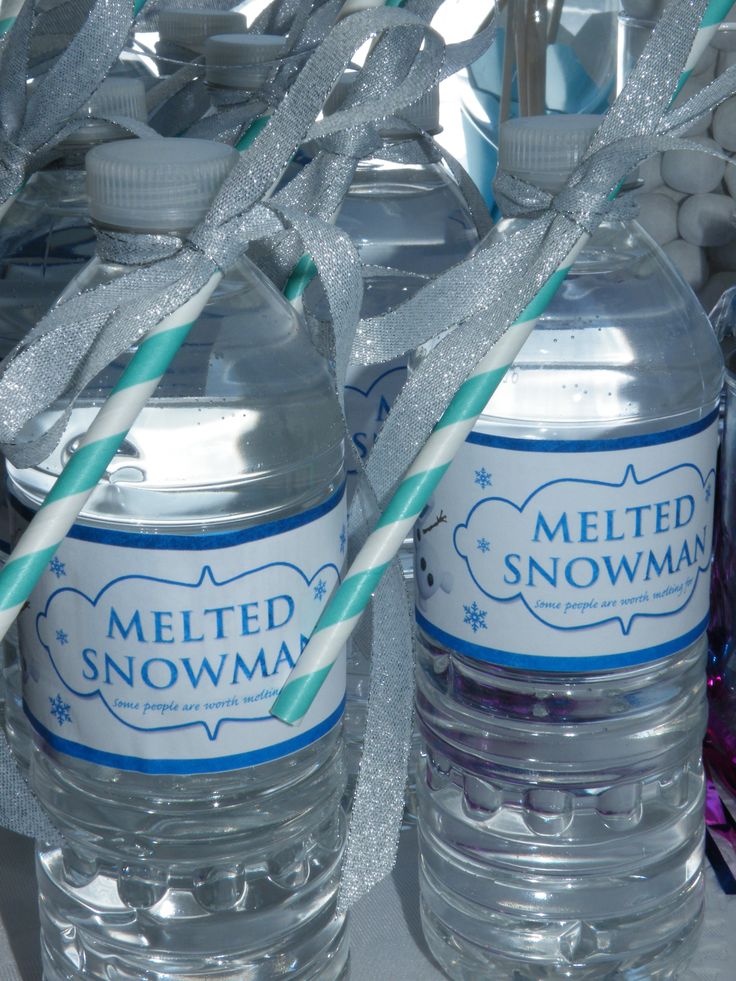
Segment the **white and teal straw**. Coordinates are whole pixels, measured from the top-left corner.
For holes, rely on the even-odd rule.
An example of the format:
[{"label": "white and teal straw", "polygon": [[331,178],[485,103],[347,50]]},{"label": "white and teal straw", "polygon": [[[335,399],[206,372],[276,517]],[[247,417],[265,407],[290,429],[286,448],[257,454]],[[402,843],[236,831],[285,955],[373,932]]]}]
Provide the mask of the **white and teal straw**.
[{"label": "white and teal straw", "polygon": [[19,613],[54,554],[101,478],[140,412],[157,387],[162,376],[222,277],[222,273],[216,273],[195,296],[151,330],[141,344],[90,427],[0,572],[0,639],[4,635]]},{"label": "white and teal straw", "polygon": [[[370,600],[380,580],[455,456],[533,329],[536,322],[551,301],[590,236],[584,233],[558,269],[460,388],[402,480],[373,531],[356,557],[345,578],[330,599],[315,627],[310,639],[271,709],[273,716],[295,725],[303,718]],[[732,6],[734,0],[710,0],[677,87],[677,94],[708,45],[720,22]]]}]

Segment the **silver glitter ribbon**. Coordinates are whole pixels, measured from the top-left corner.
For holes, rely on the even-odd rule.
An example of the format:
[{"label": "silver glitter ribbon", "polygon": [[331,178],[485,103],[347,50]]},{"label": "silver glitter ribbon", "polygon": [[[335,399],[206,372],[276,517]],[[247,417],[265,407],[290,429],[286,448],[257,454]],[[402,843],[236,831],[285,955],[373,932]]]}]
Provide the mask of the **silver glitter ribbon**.
[{"label": "silver glitter ribbon", "polygon": [[79,123],[73,118],[89,100],[117,58],[126,40],[132,22],[132,4],[124,0],[97,0],[89,6],[89,14],[79,31],[50,69],[37,78],[31,92],[27,85],[31,44],[36,26],[33,0],[26,0],[0,50],[0,204],[12,196],[31,172],[44,164],[54,153],[54,149]]}]

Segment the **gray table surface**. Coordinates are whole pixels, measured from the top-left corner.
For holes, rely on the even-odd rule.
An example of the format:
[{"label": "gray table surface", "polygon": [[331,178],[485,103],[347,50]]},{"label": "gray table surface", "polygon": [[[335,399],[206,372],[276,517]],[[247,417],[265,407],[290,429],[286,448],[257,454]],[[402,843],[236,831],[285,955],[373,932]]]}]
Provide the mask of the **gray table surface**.
[{"label": "gray table surface", "polygon": [[[402,835],[398,861],[393,873],[357,904],[352,914],[351,939],[351,981],[441,981],[445,977],[433,964],[422,939],[417,906],[416,837],[412,830]],[[41,976],[38,949],[38,919],[36,910],[32,844],[29,840],[0,830],[0,981],[40,981]],[[736,895],[726,895],[720,887],[712,870],[707,868],[707,907],[706,926],[690,967],[681,976],[680,981],[732,981],[736,976],[733,957],[736,953]]]}]

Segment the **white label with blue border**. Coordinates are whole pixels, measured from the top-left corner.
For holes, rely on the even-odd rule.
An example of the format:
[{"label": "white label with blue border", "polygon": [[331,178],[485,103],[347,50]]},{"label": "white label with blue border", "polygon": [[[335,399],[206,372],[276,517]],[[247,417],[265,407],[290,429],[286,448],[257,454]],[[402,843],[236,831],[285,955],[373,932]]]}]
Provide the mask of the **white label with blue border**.
[{"label": "white label with blue border", "polygon": [[[24,703],[32,725],[53,747],[72,756],[120,769],[154,773],[188,773],[232,770],[282,758],[317,740],[340,721],[345,699],[345,655],[332,670],[301,726],[294,729],[268,713],[327,601],[339,581],[346,550],[345,486],[320,505],[291,517],[246,529],[196,535],[130,533],[77,524],[59,547],[20,618]],[[13,500],[15,513],[24,510]]]},{"label": "white label with blue border", "polygon": [[348,369],[345,390],[345,415],[356,453],[361,460],[366,462],[394,402],[406,381],[407,373],[407,357],[400,357],[389,362],[368,366],[351,364]]},{"label": "white label with blue border", "polygon": [[559,671],[623,667],[661,658],[686,647],[707,627],[717,440],[717,413],[697,423],[665,432],[612,439],[576,441],[524,440],[493,435],[482,421],[463,446],[416,524],[417,622],[429,639],[474,659],[506,666]]}]

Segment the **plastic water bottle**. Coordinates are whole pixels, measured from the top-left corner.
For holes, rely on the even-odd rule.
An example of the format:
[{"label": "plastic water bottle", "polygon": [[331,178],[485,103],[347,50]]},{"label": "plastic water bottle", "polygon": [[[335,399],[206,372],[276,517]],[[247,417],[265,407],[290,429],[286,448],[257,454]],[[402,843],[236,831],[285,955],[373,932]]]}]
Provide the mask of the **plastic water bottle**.
[{"label": "plastic water bottle", "polygon": [[[455,179],[443,162],[404,163],[378,156],[359,162],[353,181],[334,222],[350,235],[365,266],[362,317],[379,316],[412,296],[429,280],[463,259],[478,242],[477,230]],[[406,380],[407,358],[402,356],[389,363],[368,367],[354,365],[349,369],[346,392],[346,415],[358,456],[366,460],[396,396]],[[435,88],[407,111],[409,126],[396,116],[381,122],[380,133],[388,157],[404,143],[409,151],[422,139],[421,133],[439,133],[439,91]],[[337,87],[336,99],[342,99],[351,81],[346,81]]]},{"label": "plastic water bottle", "polygon": [[[37,865],[45,981],[212,979],[338,979],[347,963],[345,922],[335,914],[336,887],[345,835],[341,722],[345,675],[341,668],[298,731],[275,720],[268,711],[338,578],[344,557],[345,523],[342,426],[328,369],[296,313],[247,259],[226,275],[31,597],[20,623],[25,708],[35,732],[30,775],[36,794],[65,837],[62,849],[39,849]],[[99,227],[132,233],[177,233],[196,225],[237,154],[223,144],[178,139],[129,141],[97,148],[87,157],[91,214]],[[83,396],[55,453],[36,469],[8,469],[15,520],[21,525],[35,510],[129,359],[126,355],[107,368]],[[88,288],[115,278],[132,268],[95,258],[69,289]]]},{"label": "plastic water bottle", "polygon": [[[365,266],[362,317],[373,317],[384,313],[411,297],[430,279],[462,260],[478,242],[478,233],[459,188],[447,167],[442,162],[404,163],[378,156],[361,161],[335,220],[337,225],[350,235]],[[349,368],[345,392],[345,408],[348,428],[359,457],[367,459],[393,403],[407,379],[407,356],[382,364],[366,367],[354,364]],[[357,775],[365,723],[370,675],[370,652],[354,637],[348,656],[348,700],[345,719],[348,771],[352,781]],[[421,131],[433,134],[439,132],[439,93],[436,88],[406,112],[413,126],[395,117],[382,121],[380,132],[388,156],[404,143],[410,152],[422,138]],[[328,103],[328,111],[340,106],[355,77],[347,72]],[[400,555],[406,579],[411,581],[413,550],[409,540]],[[349,491],[355,475],[348,474]],[[409,791],[409,811],[414,810]]]},{"label": "plastic water bottle", "polygon": [[[84,156],[96,144],[127,137],[125,131],[109,122],[91,119],[61,142],[55,160],[29,178],[4,216],[0,228],[0,357],[5,357],[9,351],[45,314],[74,276],[93,255],[95,238],[90,223],[85,185]],[[146,119],[145,90],[141,80],[124,78],[107,78],[102,84],[80,116],[126,116],[142,121]]]},{"label": "plastic water bottle", "polygon": [[[213,35],[225,33],[244,33],[247,27],[246,18],[242,13],[232,10],[168,8],[161,11],[158,19],[159,39],[156,43],[156,66],[166,97],[159,101],[160,90],[156,86],[150,96],[153,108],[150,121],[153,128],[167,136],[181,135],[209,110],[209,98],[204,79],[203,58],[207,39]],[[187,81],[177,90],[170,92],[168,78],[183,69],[192,62],[193,69]]]},{"label": "plastic water bottle", "polygon": [[[91,225],[85,188],[84,154],[95,144],[124,137],[126,132],[111,123],[91,119],[78,130],[69,135],[59,147],[59,157],[29,178],[0,223],[0,358],[4,358],[47,311],[76,274],[93,255],[95,238]],[[16,628],[12,626],[2,643],[5,687],[5,727],[8,740],[21,766],[28,764],[28,728],[23,714]],[[82,114],[87,116],[116,115],[146,120],[145,88],[140,80],[113,78],[104,81]],[[4,562],[9,550],[9,529],[4,487],[0,492],[0,561]]]},{"label": "plastic water bottle", "polygon": [[[718,405],[723,375],[720,347],[696,299],[660,250],[635,222],[603,222],[577,260],[450,468],[416,534],[418,649],[417,709],[424,750],[418,781],[421,908],[424,932],[432,952],[449,976],[463,981],[549,979],[670,979],[692,951],[702,913],[703,783],[701,744],[705,726],[705,665]],[[560,188],[589,143],[598,118],[574,116],[516,119],[502,129],[501,167],[552,192]],[[504,221],[491,235],[506,235],[517,223]]]},{"label": "plastic water bottle", "polygon": [[[181,66],[181,62],[190,61],[204,54],[207,39],[214,35],[244,33],[247,29],[246,17],[242,12],[231,10],[168,7],[161,11],[158,18],[159,40],[156,45],[157,54],[162,61],[160,68],[162,74],[169,74]],[[167,65],[170,55],[172,60]]]}]

